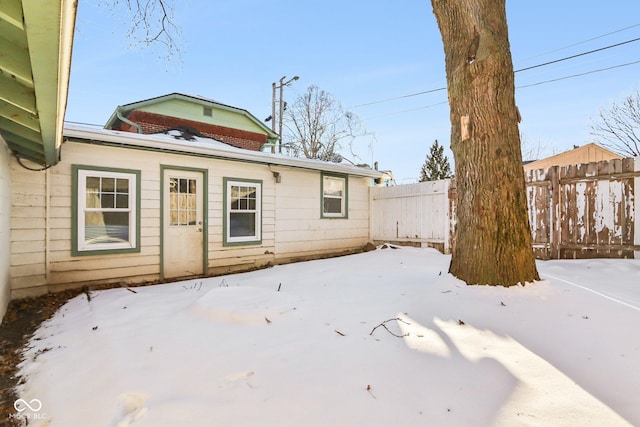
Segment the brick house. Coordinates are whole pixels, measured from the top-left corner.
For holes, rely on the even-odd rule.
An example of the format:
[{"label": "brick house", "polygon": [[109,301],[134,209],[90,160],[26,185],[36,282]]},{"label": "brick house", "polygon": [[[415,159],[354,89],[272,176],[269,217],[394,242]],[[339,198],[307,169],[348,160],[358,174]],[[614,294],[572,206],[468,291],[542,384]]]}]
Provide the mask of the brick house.
[{"label": "brick house", "polygon": [[264,145],[274,146],[280,137],[246,110],[219,103],[205,98],[177,93],[170,94],[128,104],[117,107],[105,125],[105,129],[116,130],[144,134],[155,134],[177,129],[185,131],[194,136],[211,138],[235,147],[255,151],[260,151]]}]

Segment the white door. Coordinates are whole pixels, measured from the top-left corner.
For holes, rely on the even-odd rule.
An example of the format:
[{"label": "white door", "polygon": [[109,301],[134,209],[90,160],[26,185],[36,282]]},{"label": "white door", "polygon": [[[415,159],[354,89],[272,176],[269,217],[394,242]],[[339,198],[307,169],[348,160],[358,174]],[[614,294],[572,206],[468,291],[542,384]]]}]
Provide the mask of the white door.
[{"label": "white door", "polygon": [[204,274],[204,241],[203,206],[203,172],[165,169],[163,180],[163,278],[173,278],[198,275]]}]

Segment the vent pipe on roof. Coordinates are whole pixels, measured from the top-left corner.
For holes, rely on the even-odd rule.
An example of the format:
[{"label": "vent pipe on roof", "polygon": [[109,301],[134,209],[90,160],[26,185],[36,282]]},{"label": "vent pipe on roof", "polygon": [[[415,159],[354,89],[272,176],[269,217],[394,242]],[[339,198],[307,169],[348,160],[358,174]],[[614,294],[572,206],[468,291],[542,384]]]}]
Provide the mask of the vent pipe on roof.
[{"label": "vent pipe on roof", "polygon": [[122,106],[118,106],[116,109],[116,114],[117,118],[123,122],[135,127],[137,130],[139,134],[143,134],[142,126],[130,120],[123,116],[121,110]]}]

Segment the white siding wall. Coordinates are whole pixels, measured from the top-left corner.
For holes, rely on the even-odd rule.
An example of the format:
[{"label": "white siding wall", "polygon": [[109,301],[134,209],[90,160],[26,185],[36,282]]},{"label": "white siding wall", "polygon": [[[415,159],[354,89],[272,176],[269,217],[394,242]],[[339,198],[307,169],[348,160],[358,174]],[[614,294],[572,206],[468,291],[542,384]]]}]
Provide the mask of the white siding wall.
[{"label": "white siding wall", "polygon": [[[161,230],[160,217],[160,165],[208,170],[208,274],[217,274],[257,267],[305,255],[310,256],[356,249],[368,242],[369,222],[368,179],[349,177],[349,219],[320,219],[320,172],[286,168],[281,168],[282,183],[276,184],[273,174],[275,168],[260,164],[226,161],[206,158],[68,142],[63,145],[62,162],[46,172],[31,172],[14,165],[12,171],[14,189],[11,200],[14,205],[11,280],[13,297],[29,295],[49,289],[59,289],[87,284],[122,283],[137,283],[160,279]],[[72,187],[71,168],[73,164],[141,170],[141,253],[80,256],[71,256],[71,221]],[[258,245],[223,246],[223,181],[225,177],[262,181],[262,243]]]},{"label": "white siding wall", "polygon": [[47,231],[46,227],[47,215],[47,188],[46,184],[50,169],[43,171],[34,171],[28,170],[19,165],[13,158],[10,165],[11,173],[11,287],[11,298],[47,293],[46,284],[46,249]]},{"label": "white siding wall", "polygon": [[11,256],[10,205],[10,156],[9,151],[2,137],[0,135],[0,323],[5,313],[10,297],[10,262]]},{"label": "white siding wall", "polygon": [[370,179],[351,176],[348,179],[348,218],[321,218],[321,173],[289,168],[273,168],[281,175],[281,183],[275,185],[276,197],[276,258],[281,262],[319,255],[344,252],[362,247],[369,241],[369,186]]},{"label": "white siding wall", "polygon": [[[233,270],[257,267],[273,261],[274,241],[274,177],[267,166],[247,163],[204,159],[204,164],[212,165],[209,170],[209,223],[208,258],[209,272],[215,274],[228,272]],[[224,202],[223,197],[224,177],[262,181],[262,245],[223,246],[223,208]]]}]

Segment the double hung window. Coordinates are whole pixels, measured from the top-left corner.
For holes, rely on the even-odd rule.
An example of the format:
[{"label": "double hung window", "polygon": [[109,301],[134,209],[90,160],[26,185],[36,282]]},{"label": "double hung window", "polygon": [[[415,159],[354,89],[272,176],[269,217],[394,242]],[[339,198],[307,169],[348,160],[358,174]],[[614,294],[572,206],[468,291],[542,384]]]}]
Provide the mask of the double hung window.
[{"label": "double hung window", "polygon": [[347,218],[347,178],[343,176],[326,175],[322,174],[322,217],[327,218]]},{"label": "double hung window", "polygon": [[75,255],[88,254],[94,251],[105,251],[130,252],[139,250],[138,242],[139,238],[138,224],[139,220],[138,212],[140,171],[136,171],[109,169],[110,170],[73,165],[73,174],[75,185],[73,216],[73,229],[75,237],[73,243],[72,248]]},{"label": "double hung window", "polygon": [[248,244],[261,242],[261,212],[262,206],[261,193],[262,185],[260,181],[240,180],[225,178],[225,244]]}]

